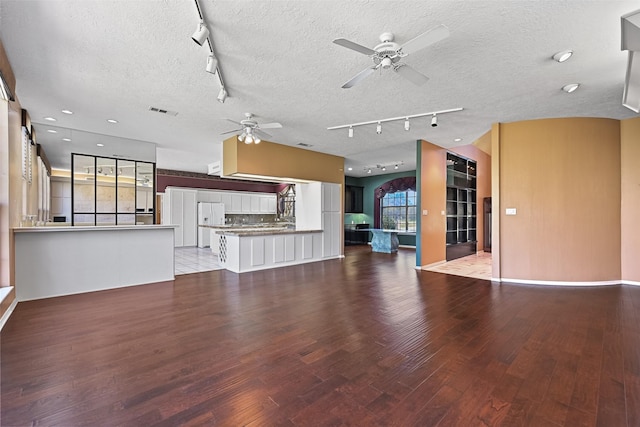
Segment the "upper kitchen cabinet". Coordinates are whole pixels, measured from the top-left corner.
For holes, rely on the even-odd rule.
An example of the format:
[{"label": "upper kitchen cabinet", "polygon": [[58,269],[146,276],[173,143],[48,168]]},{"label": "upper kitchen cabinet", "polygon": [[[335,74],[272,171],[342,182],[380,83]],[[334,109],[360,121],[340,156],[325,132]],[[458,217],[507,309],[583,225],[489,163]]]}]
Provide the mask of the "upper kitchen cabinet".
[{"label": "upper kitchen cabinet", "polygon": [[345,208],[345,213],[363,213],[363,187],[358,186],[347,185],[345,188],[345,200],[344,204]]},{"label": "upper kitchen cabinet", "polygon": [[324,212],[341,212],[341,185],[332,183],[322,183],[322,206],[321,210]]}]

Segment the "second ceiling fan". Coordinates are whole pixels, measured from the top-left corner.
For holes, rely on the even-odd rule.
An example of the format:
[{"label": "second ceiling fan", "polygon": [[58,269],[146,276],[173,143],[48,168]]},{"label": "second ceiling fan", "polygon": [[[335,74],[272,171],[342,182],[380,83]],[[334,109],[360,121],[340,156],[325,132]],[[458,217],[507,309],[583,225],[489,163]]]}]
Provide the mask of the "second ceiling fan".
[{"label": "second ceiling fan", "polygon": [[347,48],[371,57],[374,64],[368,67],[356,75],[344,84],[341,88],[350,88],[361,81],[379,68],[386,69],[392,68],[396,72],[408,80],[417,85],[423,85],[430,79],[401,61],[400,60],[410,54],[427,47],[449,36],[449,30],[445,25],[440,25],[410,40],[402,45],[394,42],[394,35],[391,33],[384,33],[380,35],[380,39],[381,43],[371,49],[346,39],[340,38],[333,40],[334,43]]},{"label": "second ceiling fan", "polygon": [[260,143],[262,139],[270,138],[272,136],[262,130],[263,129],[271,129],[282,128],[281,124],[276,122],[270,123],[259,123],[254,120],[252,113],[245,113],[245,119],[239,122],[230,119],[226,119],[235,124],[240,126],[240,128],[225,132],[221,135],[232,133],[238,134],[238,139],[247,144],[255,143],[256,144]]}]

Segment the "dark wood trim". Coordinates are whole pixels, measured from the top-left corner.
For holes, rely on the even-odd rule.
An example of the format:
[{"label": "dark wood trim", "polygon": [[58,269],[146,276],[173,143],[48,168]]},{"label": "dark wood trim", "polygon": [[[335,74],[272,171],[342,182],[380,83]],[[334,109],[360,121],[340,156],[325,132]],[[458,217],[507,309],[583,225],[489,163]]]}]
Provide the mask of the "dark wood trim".
[{"label": "dark wood trim", "polygon": [[39,144],[36,144],[37,151],[37,155],[41,158],[46,168],[49,175],[51,175],[51,171],[52,172],[50,163],[47,157],[43,146]]}]

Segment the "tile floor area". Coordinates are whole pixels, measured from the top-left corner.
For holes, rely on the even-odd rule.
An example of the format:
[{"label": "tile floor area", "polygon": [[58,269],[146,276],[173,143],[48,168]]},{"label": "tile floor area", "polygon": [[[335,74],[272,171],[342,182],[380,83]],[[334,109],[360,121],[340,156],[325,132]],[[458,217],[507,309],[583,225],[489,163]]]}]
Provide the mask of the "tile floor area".
[{"label": "tile floor area", "polygon": [[482,279],[491,280],[492,264],[491,253],[479,252],[477,254],[468,256],[454,260],[429,268],[422,268],[424,270],[462,276]]},{"label": "tile floor area", "polygon": [[187,274],[192,273],[216,270],[223,269],[218,263],[218,257],[212,253],[209,248],[185,247],[180,248],[175,248],[175,275]]}]

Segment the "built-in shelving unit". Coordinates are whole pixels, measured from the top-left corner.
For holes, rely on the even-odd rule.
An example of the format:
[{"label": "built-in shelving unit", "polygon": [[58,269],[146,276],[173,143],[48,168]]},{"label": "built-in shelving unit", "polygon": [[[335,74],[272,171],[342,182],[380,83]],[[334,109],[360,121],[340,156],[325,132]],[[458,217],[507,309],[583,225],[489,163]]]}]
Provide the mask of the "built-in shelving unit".
[{"label": "built-in shelving unit", "polygon": [[476,162],[452,153],[447,153],[447,180],[446,203],[446,257],[447,261],[476,253],[477,237],[477,210],[476,187]]}]

